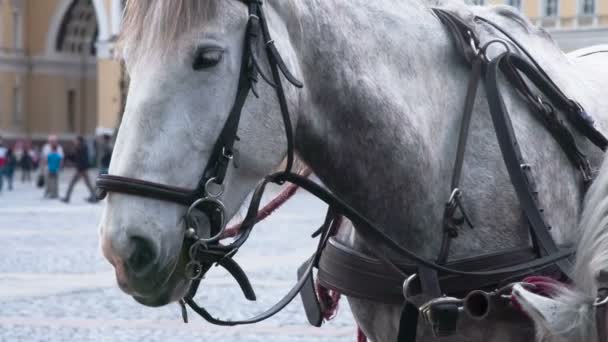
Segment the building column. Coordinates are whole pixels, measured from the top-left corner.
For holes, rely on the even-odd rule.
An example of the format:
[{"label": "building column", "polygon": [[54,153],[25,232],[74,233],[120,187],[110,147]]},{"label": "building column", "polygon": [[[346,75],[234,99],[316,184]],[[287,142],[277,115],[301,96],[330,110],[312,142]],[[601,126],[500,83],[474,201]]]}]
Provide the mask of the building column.
[{"label": "building column", "polygon": [[114,42],[120,30],[122,11],[122,0],[93,0],[97,14],[99,29],[98,41],[96,42],[98,62],[98,99],[97,134],[112,134],[118,126],[122,109],[122,93],[121,89],[122,77],[122,71],[121,62],[115,58],[114,46]]},{"label": "building column", "polygon": [[113,134],[119,123],[122,110],[122,96],[121,91],[122,73],[121,62],[114,59],[98,59],[98,109],[97,134]]},{"label": "building column", "polygon": [[[0,48],[3,48],[4,46],[4,27],[5,23],[2,21],[6,20],[4,18],[5,13],[3,13],[4,8],[4,4],[5,0],[0,0]],[[1,54],[3,52],[1,51],[0,51]]]}]

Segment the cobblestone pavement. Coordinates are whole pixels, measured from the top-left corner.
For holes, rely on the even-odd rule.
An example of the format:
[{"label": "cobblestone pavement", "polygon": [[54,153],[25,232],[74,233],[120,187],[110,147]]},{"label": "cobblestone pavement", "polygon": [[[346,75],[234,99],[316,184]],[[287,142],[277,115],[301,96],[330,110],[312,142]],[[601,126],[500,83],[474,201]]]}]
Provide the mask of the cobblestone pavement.
[{"label": "cobblestone pavement", "polygon": [[[192,316],[190,325],[183,325],[177,304],[158,309],[146,308],[136,303],[117,288],[111,267],[99,253],[97,227],[102,205],[85,203],[87,192],[83,184],[78,184],[70,205],[56,201],[42,199],[42,192],[31,184],[23,184],[16,182],[14,191],[0,193],[0,341],[237,341],[241,342],[268,341],[302,342],[307,341],[354,341],[355,328],[347,303],[343,301],[337,318],[319,329],[308,326],[298,298],[284,312],[259,325],[233,328],[218,328]],[[257,227],[251,239],[238,255],[238,259],[250,276],[260,302],[254,304],[245,301],[233,281],[219,270],[212,272],[197,298],[219,316],[241,318],[263,310],[280,298],[295,281],[296,269],[313,251],[316,242],[307,238],[322,220],[325,207],[307,194],[299,194],[282,209]],[[67,171],[62,178],[60,192],[64,192],[71,172]]]}]

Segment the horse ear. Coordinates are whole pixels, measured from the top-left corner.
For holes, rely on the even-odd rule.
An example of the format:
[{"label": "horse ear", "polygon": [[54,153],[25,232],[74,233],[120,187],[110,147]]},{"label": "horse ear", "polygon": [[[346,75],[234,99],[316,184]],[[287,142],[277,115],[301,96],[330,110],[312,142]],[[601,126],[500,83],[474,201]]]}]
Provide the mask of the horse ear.
[{"label": "horse ear", "polygon": [[570,311],[566,304],[553,299],[538,295],[527,290],[521,285],[518,284],[513,287],[512,293],[515,298],[522,308],[535,323],[536,327],[543,330],[554,331],[557,329],[562,321],[561,316],[566,312]]}]

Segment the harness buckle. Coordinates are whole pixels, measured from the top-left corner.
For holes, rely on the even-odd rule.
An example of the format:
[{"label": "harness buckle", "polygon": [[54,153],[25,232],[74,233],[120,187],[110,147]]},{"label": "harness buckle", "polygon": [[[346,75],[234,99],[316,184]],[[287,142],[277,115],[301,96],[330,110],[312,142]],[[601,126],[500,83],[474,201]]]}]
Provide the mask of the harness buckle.
[{"label": "harness buckle", "polygon": [[471,48],[473,52],[476,57],[480,56],[481,51],[479,47],[476,39],[472,32],[469,30],[466,31],[466,32],[469,38],[469,43]]},{"label": "harness buckle", "polygon": [[[462,202],[462,196],[463,192],[459,188],[455,188],[452,192],[446,204],[446,207],[444,217],[447,221],[447,225],[450,228],[454,228],[459,225],[466,223],[473,230],[474,226],[469,216],[466,211]],[[460,211],[461,217],[455,217],[456,210]],[[455,231],[451,233],[456,233]]]},{"label": "harness buckle", "polygon": [[423,305],[420,309],[420,311],[425,320],[431,327],[435,337],[443,337],[450,336],[456,333],[457,329],[457,325],[461,311],[463,300],[452,297],[440,297],[432,300]]},{"label": "harness buckle", "polygon": [[230,151],[227,150],[226,147],[222,147],[222,156],[230,160],[232,160],[234,157],[234,153]]},{"label": "harness buckle", "polygon": [[604,306],[608,304],[608,288],[600,288],[598,291],[598,295],[593,305],[595,307],[599,307]]},{"label": "harness buckle", "polygon": [[415,273],[411,275],[404,281],[402,288],[404,299],[408,300],[411,296],[410,291],[412,282],[416,280],[418,277],[419,276]]}]

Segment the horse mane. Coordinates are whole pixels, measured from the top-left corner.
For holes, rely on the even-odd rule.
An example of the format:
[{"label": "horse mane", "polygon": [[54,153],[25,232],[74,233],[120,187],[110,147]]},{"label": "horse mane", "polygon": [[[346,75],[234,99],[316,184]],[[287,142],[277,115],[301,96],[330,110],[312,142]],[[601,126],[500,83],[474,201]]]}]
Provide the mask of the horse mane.
[{"label": "horse mane", "polygon": [[509,5],[496,5],[494,6],[489,6],[482,8],[486,11],[481,13],[488,16],[494,16],[500,20],[516,24],[516,25],[510,27],[518,27],[526,34],[540,38],[549,42],[557,47],[551,35],[543,28],[534,24],[518,10]]},{"label": "horse mane", "polygon": [[533,310],[528,312],[538,329],[537,340],[541,341],[554,340],[549,337],[563,338],[567,336],[569,341],[589,341],[595,330],[595,325],[593,304],[596,298],[599,286],[605,286],[607,279],[603,279],[608,271],[608,160],[605,160],[597,178],[591,187],[585,199],[584,208],[578,230],[579,235],[576,261],[574,269],[574,287],[562,287],[554,300],[562,304],[555,307],[556,311],[552,318],[553,322],[548,322],[543,319]]},{"label": "horse mane", "polygon": [[157,0],[153,1],[127,0],[125,8],[122,33],[119,39],[119,50],[123,51],[127,49],[129,54],[137,56],[154,52],[158,52],[162,55],[173,49],[174,43],[180,35],[190,30],[195,26],[204,24],[214,17],[217,11],[218,0]]},{"label": "horse mane", "polygon": [[[474,16],[478,16],[489,19],[503,27],[516,31],[520,30],[520,33],[531,38],[538,38],[547,42],[559,49],[548,32],[541,27],[534,25],[530,20],[514,7],[506,5],[493,5],[481,6],[472,4],[470,0],[427,0],[427,4],[432,7],[442,7],[456,12],[463,18],[471,23],[474,22]],[[485,25],[480,25],[480,29],[490,34],[495,34],[495,30]],[[499,34],[500,39],[504,37]]]},{"label": "horse mane", "polygon": [[579,228],[580,239],[578,247],[575,278],[576,285],[582,291],[591,297],[595,298],[598,288],[598,278],[602,272],[608,271],[608,159],[603,163],[598,176],[591,187],[585,199],[585,204]]}]

